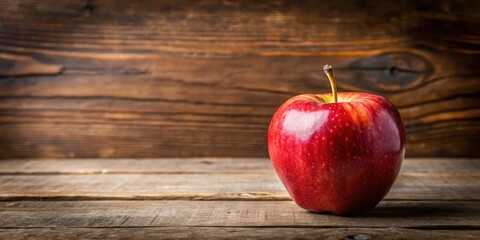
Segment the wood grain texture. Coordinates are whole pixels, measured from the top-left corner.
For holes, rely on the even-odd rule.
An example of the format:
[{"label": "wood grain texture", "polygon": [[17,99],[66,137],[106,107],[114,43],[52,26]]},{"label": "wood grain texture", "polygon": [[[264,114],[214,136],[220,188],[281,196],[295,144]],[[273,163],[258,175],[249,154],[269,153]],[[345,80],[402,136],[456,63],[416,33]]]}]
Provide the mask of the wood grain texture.
[{"label": "wood grain texture", "polygon": [[[0,200],[6,201],[11,200],[117,200],[242,200],[257,201],[261,200],[280,201],[290,201],[291,199],[278,179],[267,159],[205,159],[181,159],[143,160],[65,160],[4,161],[0,165]],[[400,173],[399,177],[385,199],[389,200],[480,200],[480,166],[478,160],[427,160],[406,160],[406,166]],[[125,166],[135,166],[131,170]]]},{"label": "wood grain texture", "polygon": [[[269,174],[258,175],[260,173],[250,174],[177,174],[155,175],[134,174],[92,175],[12,175],[0,176],[0,200],[51,199],[66,199],[71,200],[80,199],[111,199],[140,199],[144,200],[173,199],[214,200],[292,200],[278,179],[273,172]],[[480,200],[480,174],[446,174],[402,174],[384,199],[404,199],[427,200],[431,199],[454,200]]]},{"label": "wood grain texture", "polygon": [[0,0],[0,158],[124,158],[213,156],[266,157],[266,133],[270,118],[278,106],[289,97],[301,93],[329,92],[329,87],[320,67],[327,63],[334,65],[340,91],[363,91],[380,94],[388,98],[399,108],[407,128],[407,156],[452,156],[479,157],[480,115],[480,72],[478,65],[480,58],[480,4],[476,1],[436,1],[432,0],[387,2],[343,0],[321,3],[314,1],[222,1],[218,0],[142,1],[111,0],[107,1],[66,1]]},{"label": "wood grain texture", "polygon": [[[21,175],[36,174],[213,174],[244,173],[256,173],[260,174],[265,173],[271,174],[272,170],[272,166],[270,160],[265,158],[183,158],[179,159],[173,158],[163,158],[159,159],[36,159],[32,160],[24,159],[9,159],[0,161],[0,175],[12,175],[17,174]],[[459,164],[454,160],[442,161],[434,166],[452,168],[447,165],[453,165],[456,169],[468,171],[476,168],[480,169],[480,166],[476,166],[480,161],[475,161],[462,159],[458,159]]]},{"label": "wood grain texture", "polygon": [[[21,175],[36,174],[208,174],[245,173],[272,174],[272,166],[269,159],[261,158],[184,158],[180,159],[170,158],[162,158],[160,159],[36,159],[32,160],[26,159],[9,159],[0,161],[0,175],[13,175],[17,174]],[[444,158],[408,158],[403,161],[401,171],[404,173],[476,173],[480,171],[480,159],[464,159],[460,158],[456,159]]]},{"label": "wood grain texture", "polygon": [[463,239],[468,240],[476,240],[480,234],[480,230],[427,230],[392,228],[294,228],[273,227],[275,228],[221,227],[155,227],[141,228],[137,227],[121,228],[112,228],[107,228],[28,228],[2,229],[0,232],[0,238],[5,239],[25,239],[29,238],[40,239],[131,239],[230,239],[315,239],[342,240],[368,240],[372,239],[379,240],[383,239],[394,240],[422,239],[429,240],[436,240],[440,239],[451,240]]},{"label": "wood grain texture", "polygon": [[[397,182],[387,199],[365,215],[350,217],[340,217],[327,214],[314,214],[300,208],[288,198],[275,175],[267,159],[247,159],[191,158],[187,159],[147,159],[77,160],[73,159],[55,160],[6,160],[0,163],[0,239],[129,239],[133,238],[150,239],[229,239],[233,238],[262,239],[280,238],[285,239],[455,239],[476,239],[480,233],[480,204],[479,159],[407,159]],[[135,167],[127,168],[136,163]]]},{"label": "wood grain texture", "polygon": [[212,227],[335,227],[344,228],[377,227],[383,228],[390,227],[425,229],[453,229],[478,230],[480,226],[478,219],[480,212],[479,201],[386,201],[382,202],[374,209],[365,215],[356,217],[340,217],[331,215],[310,213],[300,208],[292,201],[258,201],[254,202],[244,201],[21,201],[19,202],[0,202],[0,226],[5,228],[88,227],[148,227],[171,226]]}]

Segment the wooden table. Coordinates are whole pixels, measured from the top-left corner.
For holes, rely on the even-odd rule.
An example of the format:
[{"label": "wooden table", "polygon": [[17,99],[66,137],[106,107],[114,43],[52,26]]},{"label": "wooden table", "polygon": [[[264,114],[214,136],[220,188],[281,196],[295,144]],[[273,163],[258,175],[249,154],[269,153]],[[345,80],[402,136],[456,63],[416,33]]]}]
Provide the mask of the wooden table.
[{"label": "wooden table", "polygon": [[102,238],[256,238],[265,239],[277,237],[288,238],[369,239],[387,238],[392,239],[480,239],[480,161],[472,159],[405,159],[401,173],[395,185],[384,201],[366,215],[358,217],[340,217],[329,215],[308,213],[294,204],[275,175],[268,159],[255,159],[203,158],[199,159],[150,159],[90,160],[86,159],[64,160],[0,160],[0,239],[38,238],[45,239],[74,237],[83,239]]}]

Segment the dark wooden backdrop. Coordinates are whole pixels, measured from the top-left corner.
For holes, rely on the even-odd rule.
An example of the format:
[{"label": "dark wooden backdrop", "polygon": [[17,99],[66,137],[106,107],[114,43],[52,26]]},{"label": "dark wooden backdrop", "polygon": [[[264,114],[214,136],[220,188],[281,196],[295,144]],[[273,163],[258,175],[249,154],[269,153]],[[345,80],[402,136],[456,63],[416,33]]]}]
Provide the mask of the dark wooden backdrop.
[{"label": "dark wooden backdrop", "polygon": [[406,123],[408,137],[407,156],[480,156],[480,1],[361,1],[349,0],[323,1],[231,0],[129,1],[74,1],[0,0],[0,158],[149,157],[224,156],[267,157],[266,132],[272,114],[283,101],[299,93],[329,92],[328,84],[321,67],[327,63],[334,65],[341,91],[362,91],[380,94],[389,98],[399,109]]}]

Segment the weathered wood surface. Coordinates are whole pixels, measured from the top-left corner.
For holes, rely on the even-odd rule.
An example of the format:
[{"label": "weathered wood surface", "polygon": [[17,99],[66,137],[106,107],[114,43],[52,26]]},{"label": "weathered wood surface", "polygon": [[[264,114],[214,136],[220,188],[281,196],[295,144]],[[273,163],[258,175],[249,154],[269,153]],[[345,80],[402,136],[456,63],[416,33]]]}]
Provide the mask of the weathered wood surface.
[{"label": "weathered wood surface", "polygon": [[480,233],[480,164],[478,159],[406,159],[400,177],[385,201],[364,216],[341,217],[325,214],[312,214],[298,207],[286,194],[275,175],[267,159],[239,159],[192,158],[188,159],[169,159],[73,160],[7,160],[0,163],[0,239],[63,239],[67,238],[88,239],[127,239],[132,238],[153,239],[164,238],[168,239],[189,238],[201,239],[238,238],[267,239],[276,238],[301,239],[477,239]]},{"label": "weathered wood surface", "polygon": [[[155,175],[133,174],[97,175],[31,175],[27,176],[17,175],[0,176],[0,200],[37,199],[144,199],[185,199],[208,200],[291,200],[275,174],[256,173],[252,174],[178,174]],[[405,174],[401,174],[386,199],[407,199],[424,200],[433,199],[456,200],[462,199],[469,200],[480,200],[480,173],[470,174],[461,173],[431,174]]]},{"label": "weathered wood surface", "polygon": [[156,227],[160,226],[225,227],[342,227],[394,227],[428,229],[456,228],[461,229],[480,229],[480,222],[477,218],[480,214],[479,201],[383,201],[373,210],[361,217],[341,217],[325,214],[314,214],[301,209],[292,201],[257,201],[253,202],[245,201],[24,201],[14,202],[0,202],[0,226],[7,228],[19,227],[23,228],[42,227]]},{"label": "weathered wood surface", "polygon": [[480,57],[480,3],[476,1],[361,1],[345,0],[319,3],[315,1],[227,1],[213,0],[187,1],[66,1],[0,0],[0,158],[82,158],[95,157],[114,158],[217,156],[266,157],[266,133],[270,118],[278,106],[289,97],[301,93],[330,91],[320,66],[329,63],[335,66],[340,90],[372,92],[386,96],[399,108],[407,126],[407,156],[479,156],[480,126],[477,122],[480,117],[480,71],[478,64]]},{"label": "weathered wood surface", "polygon": [[[275,174],[267,159],[179,159],[143,160],[88,160],[8,160],[0,163],[0,200],[39,199],[73,200],[78,199],[144,199],[156,200],[167,199],[227,200],[291,200]],[[440,199],[447,200],[480,200],[480,161],[474,159],[468,160],[463,159],[449,160],[406,159],[405,165],[392,189],[385,199],[418,200]]]},{"label": "weathered wood surface", "polygon": [[66,239],[70,238],[83,239],[317,239],[340,240],[379,240],[383,239],[394,240],[422,239],[429,240],[436,240],[440,239],[445,240],[456,240],[461,239],[470,240],[477,240],[480,234],[480,230],[424,230],[397,228],[298,228],[287,227],[289,228],[277,227],[272,228],[266,227],[262,228],[216,227],[159,227],[137,228],[47,228],[35,229],[27,228],[3,229],[0,233],[0,238],[5,239],[24,239],[28,238],[41,239]]},{"label": "weathered wood surface", "polygon": [[[272,172],[272,166],[270,160],[266,158],[186,158],[182,159],[166,158],[160,159],[104,159],[100,161],[97,159],[36,159],[32,160],[26,159],[9,159],[0,161],[0,175],[6,175],[21,174],[25,175],[32,174],[132,174],[170,174],[181,173],[185,174],[230,173],[251,173]],[[402,172],[415,173],[461,173],[465,172],[474,173],[480,171],[480,159],[467,159],[459,158],[455,159],[447,158],[406,158],[402,164]]]}]

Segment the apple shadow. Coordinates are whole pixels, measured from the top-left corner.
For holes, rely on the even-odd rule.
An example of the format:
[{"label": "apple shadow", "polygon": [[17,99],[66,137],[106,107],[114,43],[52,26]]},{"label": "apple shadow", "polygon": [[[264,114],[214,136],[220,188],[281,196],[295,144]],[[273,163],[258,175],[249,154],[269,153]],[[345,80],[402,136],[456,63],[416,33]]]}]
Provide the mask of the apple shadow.
[{"label": "apple shadow", "polygon": [[[405,206],[389,205],[380,205],[369,211],[365,213],[342,216],[342,217],[355,218],[388,218],[392,219],[397,218],[426,218],[439,217],[458,216],[460,209],[456,208],[452,206],[429,206],[425,204],[411,205]],[[318,215],[327,215],[334,216],[336,215],[329,212],[316,213],[314,212],[308,212],[309,214]]]},{"label": "apple shadow", "polygon": [[428,218],[453,216],[458,215],[459,209],[454,207],[448,206],[428,206],[424,204],[419,205],[401,206],[386,205],[382,205],[378,206],[365,214],[359,216],[359,217],[376,218]]}]

